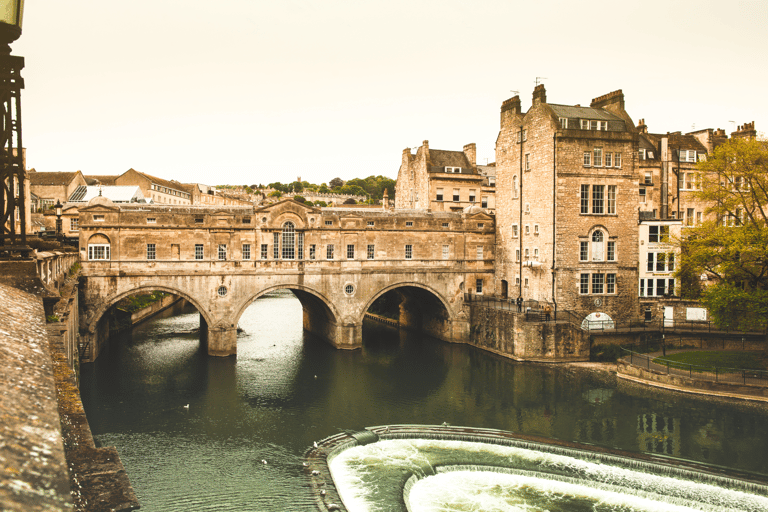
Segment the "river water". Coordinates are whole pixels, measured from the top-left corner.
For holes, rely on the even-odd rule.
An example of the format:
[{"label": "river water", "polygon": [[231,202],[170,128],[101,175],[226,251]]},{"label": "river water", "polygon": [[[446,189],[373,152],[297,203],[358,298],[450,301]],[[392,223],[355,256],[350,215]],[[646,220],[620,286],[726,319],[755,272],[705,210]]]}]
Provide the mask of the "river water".
[{"label": "river water", "polygon": [[768,407],[745,403],[731,403],[651,389],[619,381],[607,374],[574,367],[517,363],[464,345],[454,345],[375,324],[365,325],[363,350],[342,352],[303,332],[301,304],[287,291],[260,298],[242,315],[237,358],[211,358],[201,350],[196,332],[200,315],[190,306],[156,318],[113,340],[94,364],[82,365],[81,395],[96,443],[117,448],[144,511],[287,511],[316,510],[302,467],[302,455],[312,442],[343,431],[385,424],[442,424],[492,428],[639,452],[647,452],[760,474],[768,481]]}]

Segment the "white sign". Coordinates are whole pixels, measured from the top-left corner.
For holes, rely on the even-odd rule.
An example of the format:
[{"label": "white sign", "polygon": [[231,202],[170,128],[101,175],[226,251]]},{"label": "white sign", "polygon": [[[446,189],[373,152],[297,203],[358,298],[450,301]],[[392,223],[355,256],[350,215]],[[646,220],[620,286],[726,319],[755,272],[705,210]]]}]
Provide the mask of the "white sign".
[{"label": "white sign", "polygon": [[707,321],[707,308],[701,308],[688,307],[686,310],[686,321]]}]

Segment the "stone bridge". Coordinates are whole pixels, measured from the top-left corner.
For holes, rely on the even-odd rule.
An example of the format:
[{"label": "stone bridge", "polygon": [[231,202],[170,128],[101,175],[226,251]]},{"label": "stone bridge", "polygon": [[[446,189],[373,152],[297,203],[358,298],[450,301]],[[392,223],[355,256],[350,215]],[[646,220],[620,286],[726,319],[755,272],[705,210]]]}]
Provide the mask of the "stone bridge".
[{"label": "stone bridge", "polygon": [[469,341],[469,313],[463,301],[464,292],[493,293],[495,233],[494,218],[478,208],[468,213],[435,213],[375,208],[313,208],[290,199],[265,207],[204,207],[116,204],[99,196],[80,210],[80,243],[84,282],[80,333],[90,345],[89,359],[94,360],[109,332],[103,315],[118,301],[133,294],[158,290],[180,295],[196,307],[200,314],[202,339],[211,355],[224,356],[236,354],[236,334],[239,318],[252,302],[268,292],[289,288],[302,303],[304,328],[340,348],[353,349],[361,347],[363,317],[375,300],[389,292],[395,292],[400,302],[400,323],[449,342]]}]

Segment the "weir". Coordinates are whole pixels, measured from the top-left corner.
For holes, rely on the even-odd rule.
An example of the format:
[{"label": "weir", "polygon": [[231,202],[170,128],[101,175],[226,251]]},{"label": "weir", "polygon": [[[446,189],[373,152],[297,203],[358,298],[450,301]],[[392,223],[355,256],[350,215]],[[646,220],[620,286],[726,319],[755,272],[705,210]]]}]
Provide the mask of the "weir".
[{"label": "weir", "polygon": [[401,425],[369,428],[367,432],[380,438],[375,442],[359,443],[360,435],[334,436],[322,442],[307,454],[309,474],[313,487],[318,490],[320,510],[398,510],[410,512],[425,510],[515,510],[519,507],[551,510],[621,510],[634,511],[657,510],[764,510],[768,508],[768,487],[762,476],[730,473],[702,465],[525,436],[494,430],[444,426]]}]

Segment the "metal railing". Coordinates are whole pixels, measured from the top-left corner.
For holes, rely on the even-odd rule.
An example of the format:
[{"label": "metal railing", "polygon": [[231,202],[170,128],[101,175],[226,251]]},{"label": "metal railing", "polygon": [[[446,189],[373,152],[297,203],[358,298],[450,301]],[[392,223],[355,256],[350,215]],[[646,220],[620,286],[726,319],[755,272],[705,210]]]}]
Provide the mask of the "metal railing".
[{"label": "metal railing", "polygon": [[[560,309],[556,303],[532,300],[524,300],[519,306],[514,298],[504,299],[492,296],[464,293],[464,301],[478,306],[515,312],[525,314],[525,321],[544,321],[567,322],[593,334],[608,333],[646,332],[671,333],[677,332],[696,333],[722,333],[748,337],[765,336],[765,332],[757,331],[744,331],[733,329],[729,327],[720,327],[711,321],[691,321],[672,319],[662,319],[648,320],[640,318],[600,320],[586,320],[583,314],[578,314],[571,310]],[[546,315],[547,306],[551,310],[548,321]]]},{"label": "metal railing", "polygon": [[523,300],[519,305],[515,298],[504,299],[492,296],[464,293],[464,301],[478,306],[520,313],[525,315],[525,321],[546,322],[567,322],[580,327],[582,319],[574,311],[559,309],[556,303],[552,303],[544,301],[530,300]]},{"label": "metal railing", "polygon": [[668,338],[662,342],[654,342],[621,346],[623,357],[630,365],[671,375],[723,383],[762,386],[768,386],[768,370],[697,365],[665,359],[667,350],[700,350],[700,348],[687,344],[691,341],[681,339],[676,340]]}]

